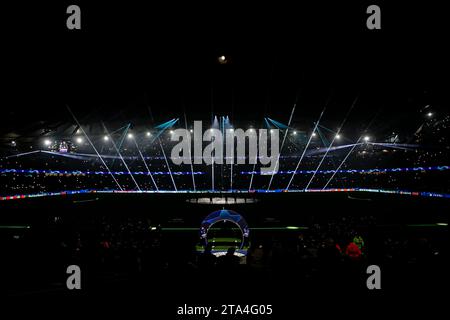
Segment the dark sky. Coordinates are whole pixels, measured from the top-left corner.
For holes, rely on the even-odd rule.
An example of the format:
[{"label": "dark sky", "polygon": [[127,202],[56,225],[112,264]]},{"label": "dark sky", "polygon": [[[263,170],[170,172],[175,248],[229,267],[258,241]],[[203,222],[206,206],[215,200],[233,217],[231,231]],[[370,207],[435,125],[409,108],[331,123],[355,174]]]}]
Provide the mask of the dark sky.
[{"label": "dark sky", "polygon": [[[382,11],[382,30],[371,31],[366,29],[366,8],[369,3],[350,4],[346,1],[282,3],[278,1],[269,3],[217,1],[212,4],[180,4],[164,1],[164,5],[153,1],[146,6],[128,1],[117,2],[105,1],[65,1],[52,4],[29,4],[22,2],[6,8],[3,22],[3,101],[1,123],[7,128],[35,121],[71,121],[65,106],[69,105],[83,119],[141,121],[147,114],[147,107],[151,107],[157,123],[178,116],[185,110],[190,118],[208,119],[211,114],[228,115],[236,120],[259,122],[266,115],[286,123],[294,101],[298,106],[294,122],[307,124],[316,119],[325,103],[329,100],[325,123],[332,127],[338,125],[354,99],[358,97],[357,106],[351,116],[351,122],[362,127],[377,114],[379,124],[405,125],[404,116],[415,115],[427,103],[442,109],[448,104],[444,96],[444,49],[449,36],[444,29],[444,10],[427,2],[416,4],[408,2],[378,2]],[[82,11],[82,31],[67,31],[65,10],[68,4],[79,4]],[[220,65],[216,58],[223,54],[230,59],[228,64]]]}]

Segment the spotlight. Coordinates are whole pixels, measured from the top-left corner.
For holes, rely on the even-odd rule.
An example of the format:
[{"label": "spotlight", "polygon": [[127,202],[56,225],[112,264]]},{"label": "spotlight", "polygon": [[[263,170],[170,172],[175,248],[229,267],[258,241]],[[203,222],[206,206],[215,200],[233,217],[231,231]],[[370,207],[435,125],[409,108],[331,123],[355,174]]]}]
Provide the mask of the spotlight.
[{"label": "spotlight", "polygon": [[228,63],[229,62],[228,57],[227,57],[223,55],[222,56],[218,56],[217,59],[218,63],[224,65]]},{"label": "spotlight", "polygon": [[366,136],[362,139],[366,142],[370,141],[370,137],[368,136]]},{"label": "spotlight", "polygon": [[297,135],[297,131],[293,131],[293,135]]},{"label": "spotlight", "polygon": [[11,141],[11,144],[13,147],[16,146],[16,142],[15,141]]},{"label": "spotlight", "polygon": [[336,134],[335,138],[339,140],[341,138],[340,134]]},{"label": "spotlight", "polygon": [[103,138],[104,141],[108,141],[109,139],[109,138],[106,134]]},{"label": "spotlight", "polygon": [[270,133],[273,133],[274,131],[274,129],[270,129]]},{"label": "spotlight", "polygon": [[149,137],[151,136],[151,133],[150,132],[146,132],[146,136]]},{"label": "spotlight", "polygon": [[314,132],[312,134],[313,137],[316,137],[317,134]]},{"label": "spotlight", "polygon": [[430,119],[433,115],[433,113],[432,112],[428,112],[427,115]]},{"label": "spotlight", "polygon": [[83,139],[81,137],[77,137],[76,140],[77,143],[79,144],[83,143]]},{"label": "spotlight", "polygon": [[172,134],[175,132],[172,130],[170,130],[169,133]]},{"label": "spotlight", "polygon": [[50,141],[52,140],[47,139],[45,140],[44,141],[44,145],[46,146],[50,146],[52,142]]},{"label": "spotlight", "polygon": [[193,129],[190,129],[190,133],[193,133]]},{"label": "spotlight", "polygon": [[[254,129],[252,128],[249,129],[250,132],[254,132]],[[271,131],[272,133],[272,130]]]},{"label": "spotlight", "polygon": [[132,139],[133,138],[133,134],[132,133],[128,133],[127,137],[128,139]]}]

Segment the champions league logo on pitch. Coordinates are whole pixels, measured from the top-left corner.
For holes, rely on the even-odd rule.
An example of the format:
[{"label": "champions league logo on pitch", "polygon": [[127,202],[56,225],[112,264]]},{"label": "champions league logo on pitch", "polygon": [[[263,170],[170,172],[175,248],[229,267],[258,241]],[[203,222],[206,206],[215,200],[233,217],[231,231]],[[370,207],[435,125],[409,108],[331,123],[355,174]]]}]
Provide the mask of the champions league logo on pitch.
[{"label": "champions league logo on pitch", "polygon": [[[171,137],[171,141],[180,141],[172,149],[171,154],[171,158],[174,164],[178,165],[185,164],[224,164],[224,157],[226,164],[235,164],[236,157],[236,164],[257,164],[258,160],[261,165],[266,167],[261,167],[261,174],[274,174],[278,172],[279,146],[279,129],[261,129],[257,130],[253,129],[244,130],[231,128],[222,130],[211,128],[203,132],[202,125],[202,121],[194,121],[194,128],[192,132],[186,129],[179,129],[173,130]],[[203,142],[209,143],[203,148]],[[248,153],[246,147],[248,139]],[[270,137],[270,148],[269,145],[269,135]],[[193,154],[192,151],[192,141],[193,143]]]}]

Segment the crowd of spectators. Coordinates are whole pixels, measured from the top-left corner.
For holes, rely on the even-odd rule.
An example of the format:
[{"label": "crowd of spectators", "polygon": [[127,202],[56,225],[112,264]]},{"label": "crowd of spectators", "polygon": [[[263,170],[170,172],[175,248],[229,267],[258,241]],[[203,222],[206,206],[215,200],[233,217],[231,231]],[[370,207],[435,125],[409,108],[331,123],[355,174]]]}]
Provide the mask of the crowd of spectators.
[{"label": "crowd of spectators", "polygon": [[[198,250],[198,234],[194,231],[169,234],[158,226],[153,226],[151,219],[144,217],[109,217],[103,216],[82,220],[52,217],[43,225],[12,234],[2,233],[2,244],[0,248],[4,261],[2,274],[13,280],[12,275],[21,275],[20,280],[9,284],[20,288],[43,283],[61,283],[65,277],[64,266],[72,264],[80,265],[87,273],[87,280],[94,283],[100,279],[140,278],[149,279],[165,274],[189,274],[200,277],[205,274],[221,274],[225,271],[246,275],[263,274],[274,276],[289,276],[296,281],[318,282],[334,280],[363,285],[362,276],[368,264],[374,264],[406,270],[425,265],[427,269],[444,267],[447,247],[445,237],[439,230],[431,232],[418,232],[414,230],[399,233],[397,229],[385,228],[378,224],[374,216],[342,216],[331,219],[314,219],[307,229],[279,232],[252,231],[248,252],[243,259],[235,255],[234,248],[229,248],[227,253],[218,257],[211,252],[211,246]],[[27,274],[26,267],[34,265],[34,271]],[[40,277],[30,280],[37,272]]]}]

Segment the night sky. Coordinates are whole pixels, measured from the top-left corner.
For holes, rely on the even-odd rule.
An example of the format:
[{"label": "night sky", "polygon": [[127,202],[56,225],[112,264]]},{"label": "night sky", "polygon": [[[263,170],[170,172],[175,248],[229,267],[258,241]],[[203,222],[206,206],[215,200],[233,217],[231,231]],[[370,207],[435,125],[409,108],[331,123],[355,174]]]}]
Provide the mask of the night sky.
[{"label": "night sky", "polygon": [[[3,42],[3,97],[2,132],[9,133],[15,128],[39,121],[46,122],[73,121],[65,108],[67,104],[83,119],[125,122],[143,122],[148,115],[148,106],[152,110],[156,124],[180,116],[186,111],[190,119],[210,119],[211,114],[228,115],[234,121],[246,121],[257,125],[265,115],[286,123],[294,102],[298,107],[292,123],[309,127],[328,101],[324,124],[336,129],[354,100],[359,98],[349,120],[356,132],[375,118],[377,128],[389,130],[393,127],[410,132],[420,121],[420,110],[429,104],[438,109],[446,106],[444,83],[445,29],[433,4],[387,3],[378,2],[382,13],[382,30],[366,29],[367,3],[356,4],[319,2],[291,4],[250,2],[246,5],[227,1],[217,2],[213,5],[164,3],[145,6],[128,2],[97,2],[78,1],[82,14],[82,27],[80,31],[65,29],[67,1],[59,4],[16,4],[8,10],[4,21],[14,33],[6,33]],[[228,63],[220,64],[216,58],[226,55]],[[406,113],[411,121],[403,121]]]}]

